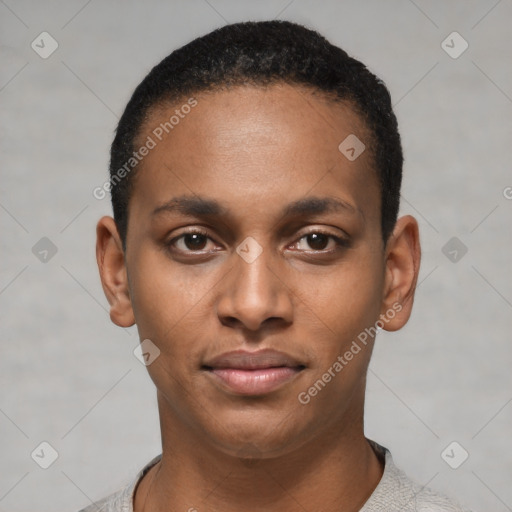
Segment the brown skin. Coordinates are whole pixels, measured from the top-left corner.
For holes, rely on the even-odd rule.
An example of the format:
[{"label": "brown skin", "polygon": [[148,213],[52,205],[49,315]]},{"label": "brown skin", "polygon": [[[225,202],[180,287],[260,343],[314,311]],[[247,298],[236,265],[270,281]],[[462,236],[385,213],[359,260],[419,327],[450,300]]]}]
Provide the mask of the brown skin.
[{"label": "brown skin", "polygon": [[[157,388],[163,447],[162,462],[153,468],[136,489],[135,512],[203,510],[214,511],[358,511],[382,478],[382,466],[364,436],[363,417],[365,382],[373,340],[305,406],[296,398],[326,372],[366,327],[370,327],[397,302],[403,308],[383,327],[389,331],[400,329],[409,319],[420,261],[418,225],[410,215],[399,219],[387,244],[382,241],[379,187],[365,125],[347,103],[335,103],[297,86],[276,85],[266,88],[248,86],[197,95],[198,104],[142,162],[131,199],[126,254],[112,217],[102,217],[97,226],[97,259],[113,322],[125,328],[136,323],[141,340],[150,338],[162,352],[147,369]],[[201,367],[206,360],[233,349],[255,350],[269,347],[289,354],[305,364],[305,369],[279,389],[259,397],[238,396],[223,389]],[[228,215],[195,217],[176,212],[151,213],[172,198],[185,196],[213,199],[230,210]],[[282,210],[289,202],[310,197],[336,198],[351,205],[338,211],[282,217]],[[353,132],[367,145],[367,150],[352,163],[338,151],[338,144]],[[264,249],[253,263],[246,263],[234,250],[249,235]],[[142,141],[175,111],[175,105],[156,110],[140,135]],[[190,237],[170,240],[196,227],[208,234],[196,247]],[[346,239],[349,245],[339,247],[331,237],[316,242],[305,235],[320,232]]]}]

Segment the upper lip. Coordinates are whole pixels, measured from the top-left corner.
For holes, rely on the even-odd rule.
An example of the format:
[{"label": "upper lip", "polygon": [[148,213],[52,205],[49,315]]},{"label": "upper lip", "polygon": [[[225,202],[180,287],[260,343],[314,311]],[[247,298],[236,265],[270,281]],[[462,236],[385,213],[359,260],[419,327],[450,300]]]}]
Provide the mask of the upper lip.
[{"label": "upper lip", "polygon": [[203,365],[208,369],[231,369],[254,370],[279,367],[299,367],[303,368],[306,366],[290,355],[274,350],[268,349],[263,349],[255,352],[241,350],[233,351],[224,353],[208,361]]}]

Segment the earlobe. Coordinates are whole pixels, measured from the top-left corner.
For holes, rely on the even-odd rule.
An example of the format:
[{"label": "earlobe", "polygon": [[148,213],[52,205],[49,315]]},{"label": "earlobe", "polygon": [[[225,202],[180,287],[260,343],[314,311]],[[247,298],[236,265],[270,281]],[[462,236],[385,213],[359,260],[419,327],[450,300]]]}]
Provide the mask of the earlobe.
[{"label": "earlobe", "polygon": [[384,330],[393,331],[397,330],[405,325],[411,314],[420,264],[421,254],[418,225],[414,217],[409,215],[399,218],[386,246],[386,270],[383,300],[382,305],[381,318]]},{"label": "earlobe", "polygon": [[96,257],[103,289],[110,306],[110,317],[113,323],[122,327],[131,327],[135,322],[129,291],[129,285],[123,247],[114,219],[111,217],[105,216],[99,220],[96,231],[97,235],[96,250]]}]

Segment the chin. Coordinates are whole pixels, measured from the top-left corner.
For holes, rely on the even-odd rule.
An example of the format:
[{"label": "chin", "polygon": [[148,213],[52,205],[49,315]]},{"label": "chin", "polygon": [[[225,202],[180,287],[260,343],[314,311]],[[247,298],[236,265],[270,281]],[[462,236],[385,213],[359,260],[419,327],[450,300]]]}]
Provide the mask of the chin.
[{"label": "chin", "polygon": [[[276,416],[273,412],[273,421],[269,420],[269,415],[261,413],[261,415],[253,414],[244,418],[239,416],[228,418],[220,423],[221,418],[217,416],[218,426],[214,432],[208,428],[208,435],[215,448],[229,456],[245,459],[269,459],[285,455],[301,445],[300,439],[304,437],[304,433],[300,433],[300,427],[294,419],[284,421],[286,416]],[[223,424],[226,428],[222,429]]]}]

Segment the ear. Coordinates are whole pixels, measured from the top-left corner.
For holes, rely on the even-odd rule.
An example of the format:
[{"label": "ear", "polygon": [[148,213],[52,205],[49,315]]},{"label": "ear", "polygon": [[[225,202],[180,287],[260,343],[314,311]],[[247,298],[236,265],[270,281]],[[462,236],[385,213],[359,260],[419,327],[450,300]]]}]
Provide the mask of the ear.
[{"label": "ear", "polygon": [[97,235],[96,252],[96,257],[103,289],[110,306],[110,317],[113,323],[121,327],[129,327],[135,324],[135,320],[129,293],[128,279],[122,243],[114,219],[111,217],[105,216],[99,220],[96,231]]},{"label": "ear", "polygon": [[388,331],[395,331],[403,327],[410,317],[419,270],[421,255],[418,224],[414,217],[409,215],[399,218],[386,245],[385,278],[384,292],[381,311],[382,328]]}]

